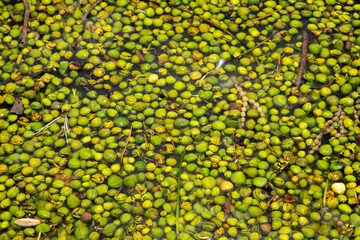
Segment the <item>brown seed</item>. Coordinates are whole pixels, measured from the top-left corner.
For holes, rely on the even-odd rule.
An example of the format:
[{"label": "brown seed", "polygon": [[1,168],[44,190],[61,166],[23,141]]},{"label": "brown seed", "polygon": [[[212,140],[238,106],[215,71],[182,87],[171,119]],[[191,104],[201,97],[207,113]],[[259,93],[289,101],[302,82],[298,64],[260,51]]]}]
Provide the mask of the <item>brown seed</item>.
[{"label": "brown seed", "polygon": [[284,197],[284,201],[290,203],[290,202],[294,202],[296,200],[294,196],[290,194],[285,194]]},{"label": "brown seed", "polygon": [[92,218],[92,214],[88,212],[84,212],[81,217],[82,220],[85,221],[90,221]]},{"label": "brown seed", "polygon": [[267,223],[262,224],[260,226],[261,230],[265,233],[270,233],[272,230],[271,225]]},{"label": "brown seed", "polygon": [[21,181],[17,184],[19,188],[23,188],[28,184],[24,181]]}]

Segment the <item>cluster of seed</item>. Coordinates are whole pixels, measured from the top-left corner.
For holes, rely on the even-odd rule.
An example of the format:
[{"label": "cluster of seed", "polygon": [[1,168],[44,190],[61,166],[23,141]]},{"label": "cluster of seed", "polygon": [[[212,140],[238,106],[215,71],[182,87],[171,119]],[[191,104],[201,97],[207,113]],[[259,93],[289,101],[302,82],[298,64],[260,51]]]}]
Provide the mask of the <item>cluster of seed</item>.
[{"label": "cluster of seed", "polygon": [[321,145],[322,139],[324,135],[332,132],[337,127],[332,123],[337,122],[338,122],[340,128],[340,132],[335,134],[332,138],[337,138],[341,136],[345,131],[343,124],[343,119],[344,121],[345,114],[342,110],[340,106],[339,105],[338,111],[335,113],[333,118],[324,123],[325,128],[317,135],[312,145],[312,149],[309,152],[309,154],[313,154],[314,152],[318,150]]},{"label": "cluster of seed", "polygon": [[249,104],[249,103],[257,110],[261,117],[265,118],[265,113],[264,115],[263,110],[260,106],[260,104],[253,99],[249,99],[246,95],[246,93],[242,88],[239,83],[235,82],[237,81],[233,79],[233,80],[235,84],[235,88],[237,89],[238,93],[241,98],[242,102],[241,115],[240,124],[240,128],[243,128],[246,120],[246,113],[247,107]]},{"label": "cluster of seed", "polygon": [[354,112],[354,128],[358,127],[360,121],[358,112],[357,111],[353,105],[352,108]]},{"label": "cluster of seed", "polygon": [[[336,116],[332,119],[334,123],[335,122],[339,122],[338,123],[340,130],[340,131],[333,136],[330,140],[333,140],[340,137],[345,133],[345,129],[343,125],[343,121],[345,116],[345,112],[341,111],[340,107],[337,113],[340,111],[340,115],[338,116],[334,115]],[[331,128],[334,129],[334,128],[335,127]],[[326,128],[326,125],[325,126]]]}]

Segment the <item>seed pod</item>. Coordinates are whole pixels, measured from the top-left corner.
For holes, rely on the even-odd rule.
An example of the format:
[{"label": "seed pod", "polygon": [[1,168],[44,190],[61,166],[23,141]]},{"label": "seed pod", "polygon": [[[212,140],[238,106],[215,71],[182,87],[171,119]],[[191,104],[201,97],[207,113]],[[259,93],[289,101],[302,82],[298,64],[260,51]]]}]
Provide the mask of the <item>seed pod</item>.
[{"label": "seed pod", "polygon": [[40,220],[31,218],[22,218],[15,220],[15,222],[14,223],[22,227],[31,227],[39,225],[41,222]]}]

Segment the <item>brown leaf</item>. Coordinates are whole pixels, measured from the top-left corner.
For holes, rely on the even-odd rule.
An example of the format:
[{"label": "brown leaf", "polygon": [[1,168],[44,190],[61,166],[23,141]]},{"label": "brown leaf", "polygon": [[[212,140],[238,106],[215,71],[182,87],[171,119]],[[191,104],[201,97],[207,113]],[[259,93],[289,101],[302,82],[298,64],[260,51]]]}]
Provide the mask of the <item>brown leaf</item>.
[{"label": "brown leaf", "polygon": [[159,7],[161,6],[157,3],[153,1],[150,1],[149,4],[149,6],[157,8],[158,7]]},{"label": "brown leaf", "polygon": [[241,110],[242,106],[241,104],[237,103],[235,103],[231,102],[230,105],[230,109],[233,110]]},{"label": "brown leaf", "polygon": [[231,196],[229,196],[224,206],[224,210],[223,208],[224,214],[224,218],[227,219],[230,215],[231,212],[232,200]]},{"label": "brown leaf", "polygon": [[355,134],[355,141],[358,146],[360,146],[360,134],[356,133]]},{"label": "brown leaf", "polygon": [[70,62],[69,67],[71,70],[79,70],[83,68],[83,67],[80,63],[74,62]]},{"label": "brown leaf", "polygon": [[23,103],[20,98],[16,98],[16,100],[13,105],[10,111],[10,113],[14,113],[18,115],[22,115],[23,113]]},{"label": "brown leaf", "polygon": [[67,174],[56,174],[54,178],[54,180],[58,180],[57,179],[64,181],[66,186],[69,187],[71,183],[71,181],[78,179],[78,177],[76,176],[71,176]]},{"label": "brown leaf", "polygon": [[139,50],[136,50],[136,54],[142,62],[145,62],[145,59],[142,54]]}]

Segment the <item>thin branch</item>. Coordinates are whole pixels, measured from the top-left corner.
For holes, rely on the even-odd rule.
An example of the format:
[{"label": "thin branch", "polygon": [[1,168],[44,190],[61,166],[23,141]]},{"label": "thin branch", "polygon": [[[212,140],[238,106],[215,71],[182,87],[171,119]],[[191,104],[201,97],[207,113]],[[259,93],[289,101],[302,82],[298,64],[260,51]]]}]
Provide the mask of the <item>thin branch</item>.
[{"label": "thin branch", "polygon": [[[218,28],[224,32],[232,36],[234,40],[235,39],[237,38],[231,33],[231,32],[226,29],[223,28],[219,25],[201,16],[196,16],[198,17],[202,20],[207,22],[214,26],[214,27]],[[182,6],[181,10],[185,11],[193,15],[193,12],[192,12],[188,10],[183,7]]]},{"label": "thin branch", "polygon": [[27,44],[27,39],[28,25],[30,13],[29,5],[27,1],[28,0],[23,0],[23,2],[25,10],[24,17],[24,21],[22,31],[22,43]]},{"label": "thin branch", "polygon": [[224,216],[225,220],[229,218],[231,211],[232,202],[232,198],[230,194],[229,193],[227,194],[228,196],[226,203],[225,203],[223,208]]},{"label": "thin branch", "polygon": [[121,68],[134,77],[135,77],[131,72],[119,64],[116,60],[109,56],[105,53],[99,48],[98,49],[102,55],[106,57],[108,59],[113,62],[119,67]]},{"label": "thin branch", "polygon": [[276,12],[277,12],[281,9],[278,9],[264,16],[249,20],[244,23],[247,24],[247,23],[255,21],[260,20],[269,16],[270,16]]},{"label": "thin branch", "polygon": [[132,15],[133,17],[135,9],[140,0],[137,0],[133,7],[132,12],[131,16]]},{"label": "thin branch", "polygon": [[180,208],[180,179],[182,169],[182,165],[184,157],[185,154],[183,153],[182,152],[181,157],[179,169],[179,173],[177,181],[177,194],[176,211],[176,232],[177,240],[181,239],[180,238],[179,233],[179,226]]},{"label": "thin branch", "polygon": [[302,78],[306,65],[307,59],[307,55],[309,40],[307,28],[305,25],[303,28],[303,38],[302,49],[300,65],[299,71],[296,80],[296,87],[299,88],[301,83]]},{"label": "thin branch", "polygon": [[123,158],[126,151],[126,149],[130,140],[130,139],[132,132],[132,127],[130,128],[130,132],[129,134],[124,148],[122,154],[121,152],[120,161],[120,174],[122,173],[123,167]]},{"label": "thin branch", "polygon": [[324,190],[323,203],[323,207],[326,207],[326,196],[329,182],[327,179],[326,185]]},{"label": "thin branch", "polygon": [[263,44],[271,38],[271,36],[267,38],[252,48],[243,53],[239,55],[234,58],[231,59],[227,61],[227,63],[233,61],[231,60],[237,59],[243,56],[257,48]]},{"label": "thin branch", "polygon": [[49,123],[43,127],[41,128],[36,132],[30,135],[31,136],[37,135],[39,133],[45,129],[51,126],[55,121],[61,117],[63,116],[58,116],[58,117],[54,119]]},{"label": "thin branch", "polygon": [[273,196],[266,204],[260,215],[258,215],[253,225],[257,224],[257,223],[259,220],[263,215],[270,205],[271,201],[275,199],[274,198]]},{"label": "thin branch", "polygon": [[[272,37],[268,37],[268,38],[258,44],[252,48],[241,54],[233,58],[232,58],[225,62],[225,64],[227,64],[235,59],[237,59],[245,55],[253,50],[258,47],[265,43],[265,42],[271,38]],[[209,70],[200,80],[201,81],[207,77],[211,75],[211,71],[213,70]]]},{"label": "thin branch", "polygon": [[170,130],[166,127],[166,131],[171,140],[172,144],[174,148],[175,150],[176,148],[175,143],[174,143],[172,134],[171,134]]},{"label": "thin branch", "polygon": [[68,145],[68,139],[67,134],[71,134],[70,133],[68,125],[68,120],[67,116],[65,116],[64,125],[64,132],[67,145]]},{"label": "thin branch", "polygon": [[91,5],[87,11],[86,11],[81,19],[82,24],[86,19],[88,15],[99,3],[103,1],[104,0],[98,0],[93,4]]}]

